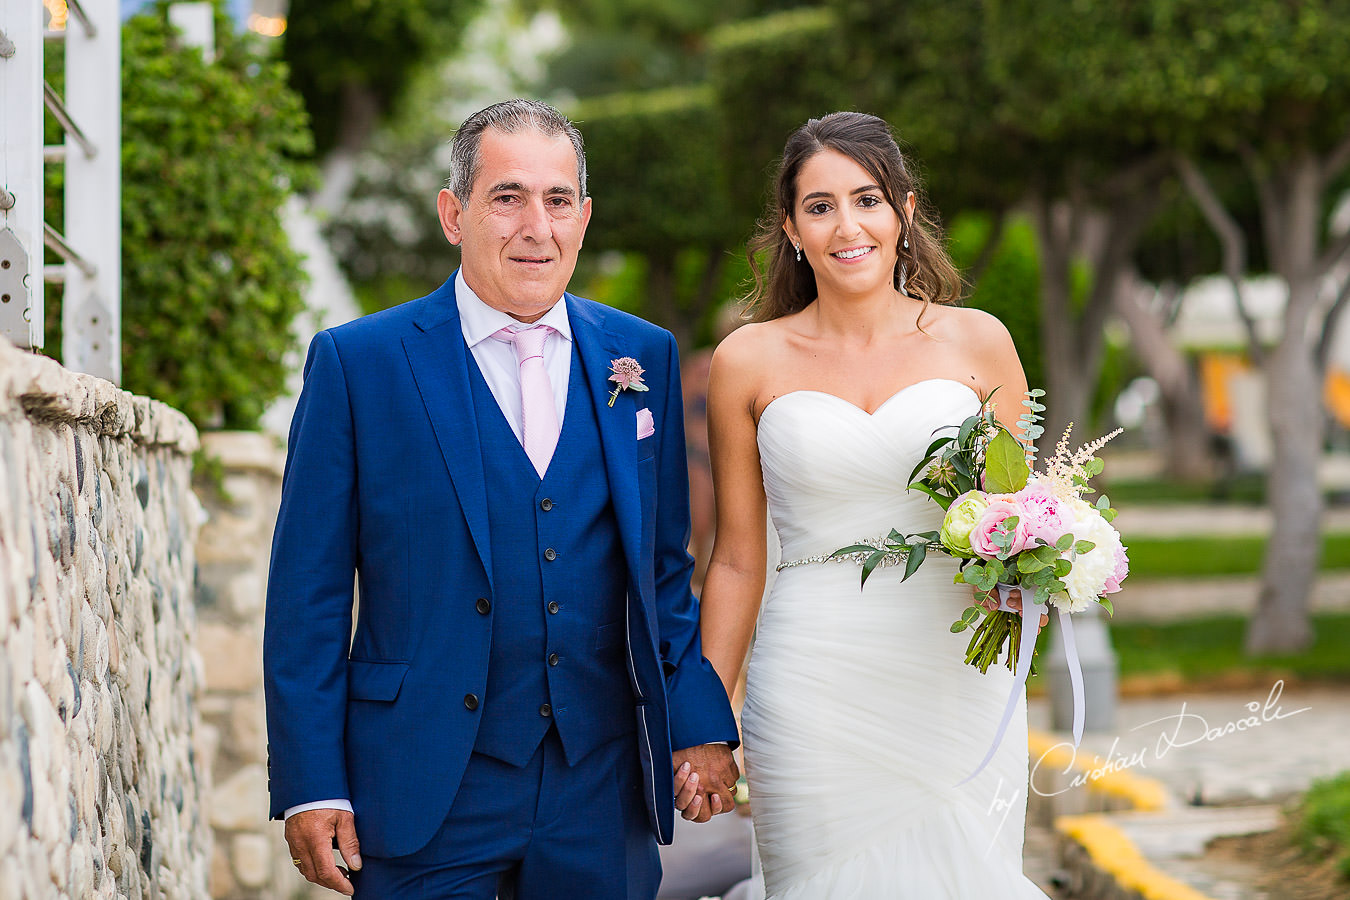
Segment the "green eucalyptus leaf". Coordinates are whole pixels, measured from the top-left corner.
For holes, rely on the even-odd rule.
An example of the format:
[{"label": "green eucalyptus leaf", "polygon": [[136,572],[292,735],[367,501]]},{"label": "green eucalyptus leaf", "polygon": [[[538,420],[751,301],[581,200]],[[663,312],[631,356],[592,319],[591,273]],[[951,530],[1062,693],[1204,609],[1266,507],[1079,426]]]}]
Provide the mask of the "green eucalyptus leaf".
[{"label": "green eucalyptus leaf", "polygon": [[1113,604],[1107,597],[1103,596],[1098,601],[1106,610],[1109,616],[1114,616],[1114,611]]},{"label": "green eucalyptus leaf", "polygon": [[1035,573],[1047,568],[1048,564],[1035,554],[1031,552],[1024,552],[1017,557],[1016,567],[1019,572],[1028,574]]},{"label": "green eucalyptus leaf", "polygon": [[1057,551],[1062,552],[1068,551],[1073,545],[1074,541],[1074,537],[1071,533],[1061,536],[1054,545]]},{"label": "green eucalyptus leaf", "polygon": [[1093,541],[1081,540],[1074,545],[1074,551],[1078,554],[1085,554],[1095,549],[1096,545]]}]

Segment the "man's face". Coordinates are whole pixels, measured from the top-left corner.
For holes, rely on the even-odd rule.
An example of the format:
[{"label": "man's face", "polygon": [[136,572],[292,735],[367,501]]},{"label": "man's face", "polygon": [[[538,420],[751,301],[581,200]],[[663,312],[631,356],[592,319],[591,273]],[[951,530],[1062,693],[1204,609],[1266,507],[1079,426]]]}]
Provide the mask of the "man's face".
[{"label": "man's face", "polygon": [[591,212],[591,201],[580,197],[576,155],[572,144],[566,136],[550,137],[529,129],[511,135],[488,128],[481,136],[479,166],[467,203],[448,190],[442,190],[437,201],[442,227],[450,243],[461,246],[463,277],[476,294],[488,305],[523,321],[534,321],[547,312],[562,295],[572,275]]}]

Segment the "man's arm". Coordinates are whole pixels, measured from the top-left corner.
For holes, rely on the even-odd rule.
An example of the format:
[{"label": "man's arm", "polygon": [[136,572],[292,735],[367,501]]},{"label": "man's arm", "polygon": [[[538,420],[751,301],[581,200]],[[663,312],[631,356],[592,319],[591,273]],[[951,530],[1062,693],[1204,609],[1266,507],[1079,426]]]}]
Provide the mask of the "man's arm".
[{"label": "man's arm", "polygon": [[667,337],[667,385],[660,412],[655,543],[655,580],[661,654],[666,676],[670,733],[676,769],[689,762],[691,776],[698,775],[691,790],[687,780],[676,804],[688,820],[704,821],[715,813],[732,809],[731,792],[739,775],[731,751],[739,742],[737,728],[722,681],[702,653],[698,629],[699,610],[689,586],[694,564],[687,550],[690,530],[688,478],[677,346],[673,337]]},{"label": "man's arm", "polygon": [[285,832],[298,866],[308,879],[348,894],[352,888],[333,863],[331,848],[337,838],[350,865],[360,867],[352,812],[333,809],[295,809],[328,798],[348,798],[344,747],[346,672],[356,558],[357,518],[354,434],[347,385],[335,343],[326,331],[313,339],[306,362],[304,387],[292,422],[279,514],[273,542],[264,639],[264,667],[268,725],[271,816],[277,819],[290,809]]}]

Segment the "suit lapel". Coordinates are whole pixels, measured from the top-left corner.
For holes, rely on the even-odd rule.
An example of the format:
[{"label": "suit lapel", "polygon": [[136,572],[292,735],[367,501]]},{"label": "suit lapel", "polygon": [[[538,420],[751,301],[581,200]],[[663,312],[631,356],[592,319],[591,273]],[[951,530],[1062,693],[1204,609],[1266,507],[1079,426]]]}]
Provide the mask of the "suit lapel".
[{"label": "suit lapel", "polygon": [[596,316],[569,294],[565,294],[569,319],[582,365],[581,376],[586,379],[585,387],[595,408],[599,427],[607,476],[626,560],[635,585],[640,584],[640,540],[642,532],[642,510],[636,462],[636,420],[631,399],[621,395],[613,408],[608,405],[608,380],[612,360],[625,355],[620,336],[605,329]]},{"label": "suit lapel", "polygon": [[418,314],[415,323],[419,331],[403,338],[404,348],[475,545],[490,584],[492,573],[486,491],[479,432],[468,377],[467,352],[454,296],[453,276],[429,298],[425,311]]}]

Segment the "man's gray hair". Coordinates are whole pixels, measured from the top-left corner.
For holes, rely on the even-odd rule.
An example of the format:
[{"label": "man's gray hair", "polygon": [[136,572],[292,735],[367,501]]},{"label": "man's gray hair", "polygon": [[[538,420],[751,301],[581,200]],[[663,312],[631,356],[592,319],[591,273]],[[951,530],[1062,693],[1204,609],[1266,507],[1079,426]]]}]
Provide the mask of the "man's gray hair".
[{"label": "man's gray hair", "polygon": [[508,135],[529,129],[549,137],[567,137],[573,145],[577,160],[580,199],[587,197],[587,176],[583,140],[576,126],[556,109],[543,102],[526,99],[513,99],[495,104],[473,114],[459,127],[452,140],[450,172],[445,185],[463,203],[467,202],[479,168],[482,133],[490,128]]}]

